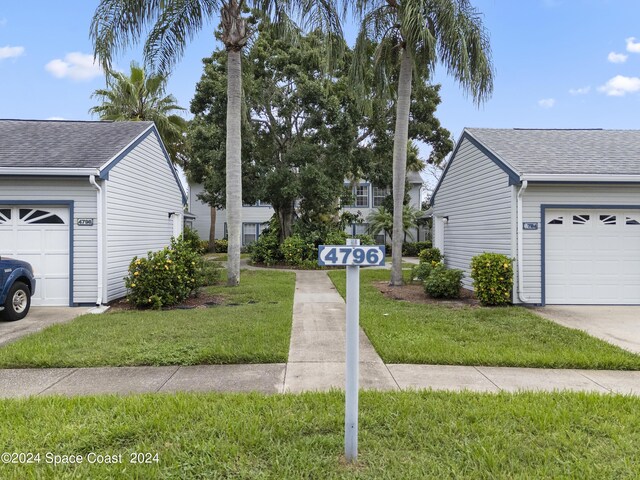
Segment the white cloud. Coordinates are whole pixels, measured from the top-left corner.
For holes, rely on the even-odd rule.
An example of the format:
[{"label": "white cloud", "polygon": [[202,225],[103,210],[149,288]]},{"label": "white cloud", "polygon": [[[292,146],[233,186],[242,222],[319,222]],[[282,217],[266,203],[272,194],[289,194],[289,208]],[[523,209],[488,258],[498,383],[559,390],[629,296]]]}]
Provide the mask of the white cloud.
[{"label": "white cloud", "polygon": [[631,37],[626,39],[626,48],[628,52],[636,53],[640,53],[640,42],[636,42],[636,41],[635,37]]},{"label": "white cloud", "polygon": [[89,54],[85,54],[78,52],[70,52],[63,59],[54,59],[45,65],[45,69],[57,78],[69,78],[77,81],[90,80],[103,74],[102,69],[94,62],[93,55]]},{"label": "white cloud", "polygon": [[21,46],[14,46],[16,47],[8,46],[0,47],[0,60],[11,58],[16,58],[20,56],[25,52],[25,48]]},{"label": "white cloud", "polygon": [[548,98],[546,99],[542,99],[538,101],[538,105],[542,108],[548,109],[553,107],[557,101],[553,98]]},{"label": "white cloud", "polygon": [[56,116],[52,116],[54,117],[49,117],[45,120],[51,120],[60,121],[65,120],[65,118]]},{"label": "white cloud", "polygon": [[574,89],[570,89],[569,92],[572,95],[584,95],[589,93],[591,89],[590,85],[585,87],[582,87]]},{"label": "white cloud", "polygon": [[623,53],[610,52],[607,57],[609,62],[614,63],[624,63],[628,59],[628,55],[622,54]]},{"label": "white cloud", "polygon": [[640,78],[636,77],[629,77],[618,75],[611,79],[604,85],[598,88],[599,91],[604,93],[609,96],[623,96],[628,93],[634,93],[640,91]]}]

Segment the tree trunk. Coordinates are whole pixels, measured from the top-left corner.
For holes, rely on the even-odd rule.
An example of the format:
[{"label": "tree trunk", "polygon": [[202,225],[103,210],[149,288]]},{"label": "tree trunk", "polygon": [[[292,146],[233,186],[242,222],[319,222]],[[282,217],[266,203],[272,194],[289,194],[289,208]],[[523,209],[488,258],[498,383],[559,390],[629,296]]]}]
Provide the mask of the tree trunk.
[{"label": "tree trunk", "polygon": [[241,88],[242,84],[241,69],[241,49],[228,49],[227,86],[226,164],[226,208],[228,231],[227,286],[237,286],[240,282],[240,261],[242,218],[241,219],[242,197],[241,154]]},{"label": "tree trunk", "polygon": [[392,251],[392,265],[390,286],[399,286],[403,284],[402,261],[402,250],[404,230],[403,217],[403,207],[406,171],[408,136],[408,127],[412,82],[413,59],[409,51],[405,48],[402,52],[402,59],[398,84],[398,92],[396,108],[396,120],[394,140],[393,163],[393,199],[394,203],[393,220]]},{"label": "tree trunk", "polygon": [[215,235],[216,231],[217,209],[214,207],[210,207],[210,220],[209,241],[208,250],[211,254],[215,252]]},{"label": "tree trunk", "polygon": [[292,231],[294,212],[293,204],[289,204],[287,207],[281,208],[276,209],[276,214],[278,219],[279,227],[279,243],[282,244],[284,240],[292,235]]}]

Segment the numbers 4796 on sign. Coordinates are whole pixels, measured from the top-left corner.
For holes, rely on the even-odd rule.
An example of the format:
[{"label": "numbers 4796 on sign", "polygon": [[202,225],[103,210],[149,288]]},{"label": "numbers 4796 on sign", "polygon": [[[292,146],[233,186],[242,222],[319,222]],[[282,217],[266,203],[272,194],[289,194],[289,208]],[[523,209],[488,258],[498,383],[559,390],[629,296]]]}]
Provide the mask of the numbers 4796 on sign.
[{"label": "numbers 4796 on sign", "polygon": [[321,245],[319,248],[319,254],[318,263],[322,266],[383,266],[385,261],[385,247],[380,245],[372,246],[356,246],[334,245]]}]

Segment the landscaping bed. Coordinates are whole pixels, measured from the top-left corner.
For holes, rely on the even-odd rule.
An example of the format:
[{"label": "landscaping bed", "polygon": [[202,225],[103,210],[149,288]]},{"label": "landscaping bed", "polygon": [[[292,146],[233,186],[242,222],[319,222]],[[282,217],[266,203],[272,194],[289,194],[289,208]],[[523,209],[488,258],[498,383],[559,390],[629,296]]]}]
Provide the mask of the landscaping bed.
[{"label": "landscaping bed", "polygon": [[[389,272],[383,270],[361,269],[360,322],[371,342],[386,363],[399,363],[530,367],[639,370],[640,357],[580,331],[566,328],[549,321],[522,307],[483,307],[459,305],[456,301],[428,302],[400,301],[383,295],[375,283],[389,281]],[[345,292],[345,272],[333,271],[328,274],[344,298]]]},{"label": "landscaping bed", "polygon": [[[0,425],[0,440],[7,451],[40,454],[40,463],[0,465],[2,479],[41,478],[86,478],[99,479],[144,478],[324,479],[517,478],[587,478],[607,479],[636,478],[640,467],[637,446],[640,442],[640,400],[636,397],[575,393],[478,394],[422,391],[389,393],[363,392],[360,398],[359,462],[351,466],[344,461],[344,396],[339,392],[296,395],[196,394],[85,397],[79,398],[50,397],[0,401],[0,407],[8,420]],[[82,464],[54,464],[45,462],[47,452],[53,455],[83,455]],[[107,464],[88,463],[89,453],[121,457],[121,463]],[[136,458],[149,463],[131,463],[132,453]]]},{"label": "landscaping bed", "polygon": [[209,308],[177,309],[161,311],[147,310],[118,311],[101,315],[84,315],[66,324],[53,326],[35,334],[23,338],[0,349],[0,368],[160,365],[184,365],[238,363],[273,363],[286,362],[289,348],[295,281],[295,274],[286,272],[264,271],[243,271],[240,287],[215,286],[205,289],[203,299],[212,299]]}]

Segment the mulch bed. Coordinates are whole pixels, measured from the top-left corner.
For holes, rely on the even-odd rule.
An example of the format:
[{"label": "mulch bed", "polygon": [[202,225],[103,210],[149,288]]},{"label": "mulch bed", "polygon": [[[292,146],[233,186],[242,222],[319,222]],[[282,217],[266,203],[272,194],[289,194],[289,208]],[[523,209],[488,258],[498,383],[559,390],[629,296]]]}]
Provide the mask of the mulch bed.
[{"label": "mulch bed", "polygon": [[[204,292],[200,292],[198,296],[190,297],[180,304],[173,307],[163,308],[163,310],[194,309],[192,308],[207,308],[224,304],[224,297],[220,295],[216,295],[208,294]],[[114,312],[123,311],[130,311],[137,310],[134,306],[129,303],[125,297],[124,299],[115,300],[109,303],[110,311]]]},{"label": "mulch bed", "polygon": [[394,300],[415,303],[438,305],[456,307],[463,307],[467,306],[476,307],[480,306],[480,302],[475,298],[473,292],[462,288],[460,291],[460,299],[439,299],[430,297],[425,293],[424,288],[421,284],[407,284],[398,287],[389,285],[385,280],[380,282],[374,282],[374,286],[386,297]]}]

